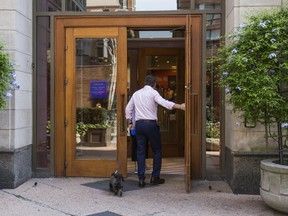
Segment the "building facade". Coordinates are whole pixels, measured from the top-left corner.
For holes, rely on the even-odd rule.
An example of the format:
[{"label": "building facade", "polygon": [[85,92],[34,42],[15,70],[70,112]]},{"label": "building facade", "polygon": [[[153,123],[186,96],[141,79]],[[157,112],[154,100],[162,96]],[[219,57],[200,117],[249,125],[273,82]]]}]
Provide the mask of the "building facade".
[{"label": "building facade", "polygon": [[[248,128],[238,124],[237,115],[230,115],[229,108],[223,105],[223,95],[217,85],[217,72],[214,65],[207,65],[207,60],[215,55],[220,43],[220,36],[228,34],[245,21],[245,15],[262,8],[270,8],[284,5],[286,1],[263,1],[187,0],[159,2],[159,7],[152,2],[137,0],[118,1],[60,0],[40,1],[1,1],[0,36],[15,65],[17,80],[21,88],[15,92],[6,109],[0,111],[0,188],[14,188],[33,177],[68,176],[92,176],[106,177],[122,159],[127,164],[131,155],[129,141],[124,130],[126,124],[123,120],[123,107],[131,94],[143,84],[143,78],[148,72],[156,76],[159,91],[167,100],[185,101],[188,107],[185,114],[169,112],[159,109],[159,117],[163,146],[164,158],[180,158],[190,165],[184,169],[188,182],[192,179],[226,179],[234,192],[255,194],[259,193],[260,172],[259,167],[261,159],[273,156],[265,146],[263,129],[259,126]],[[84,167],[96,167],[93,173]],[[191,31],[191,35],[186,34]]]}]

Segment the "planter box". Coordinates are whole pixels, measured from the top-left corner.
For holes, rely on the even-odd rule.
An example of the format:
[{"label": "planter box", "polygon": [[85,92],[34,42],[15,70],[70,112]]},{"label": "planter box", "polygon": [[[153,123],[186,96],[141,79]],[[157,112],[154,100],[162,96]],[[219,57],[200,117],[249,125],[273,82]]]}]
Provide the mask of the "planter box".
[{"label": "planter box", "polygon": [[111,143],[111,128],[106,128],[108,129],[88,129],[86,140],[86,146],[102,147],[109,146]]},{"label": "planter box", "polygon": [[276,159],[265,159],[267,160],[263,160],[262,159],[260,168],[261,172],[261,181],[260,194],[264,202],[271,207],[279,211],[283,212],[288,213],[288,166],[284,165],[280,165],[273,162],[274,161],[276,161]]}]

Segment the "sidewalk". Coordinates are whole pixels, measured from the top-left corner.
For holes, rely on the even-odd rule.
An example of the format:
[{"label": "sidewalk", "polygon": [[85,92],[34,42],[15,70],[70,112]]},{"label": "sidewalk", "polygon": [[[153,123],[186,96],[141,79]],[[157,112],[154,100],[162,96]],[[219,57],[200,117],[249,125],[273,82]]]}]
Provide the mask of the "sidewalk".
[{"label": "sidewalk", "polygon": [[[259,195],[236,195],[232,193],[227,183],[220,181],[193,181],[191,193],[186,193],[184,185],[184,177],[179,175],[162,175],[166,180],[165,184],[157,186],[152,186],[147,184],[145,188],[139,188],[136,174],[130,174],[125,180],[123,197],[116,196],[108,190],[109,179],[91,178],[36,178],[32,179],[15,189],[4,189],[0,190],[0,215],[7,216],[35,216],[54,216],[70,215],[85,216],[115,216],[119,215],[128,216],[173,216],[177,215],[182,216],[215,216],[232,215],[275,216],[285,215],[276,211],[265,205]],[[148,174],[146,181],[148,184],[149,176]]]}]

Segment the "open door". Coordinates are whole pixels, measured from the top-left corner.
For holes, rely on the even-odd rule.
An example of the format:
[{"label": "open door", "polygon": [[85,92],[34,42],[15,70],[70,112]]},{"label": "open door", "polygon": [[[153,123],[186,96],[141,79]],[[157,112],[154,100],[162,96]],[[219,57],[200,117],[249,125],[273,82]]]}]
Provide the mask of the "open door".
[{"label": "open door", "polygon": [[185,118],[185,184],[186,192],[190,193],[191,187],[191,179],[201,179],[201,130],[202,126],[201,103],[202,105],[201,98],[201,43],[201,24],[202,20],[200,16],[194,17],[187,14],[186,21],[186,48],[185,52],[186,54],[185,87],[185,101],[186,105]]},{"label": "open door", "polygon": [[65,32],[66,36],[66,61],[65,84],[65,155],[66,176],[109,177],[118,167],[120,172],[126,176],[127,166],[127,151],[126,124],[124,112],[127,99],[126,87],[127,83],[126,73],[127,63],[127,53],[126,28],[114,28],[66,28]]}]

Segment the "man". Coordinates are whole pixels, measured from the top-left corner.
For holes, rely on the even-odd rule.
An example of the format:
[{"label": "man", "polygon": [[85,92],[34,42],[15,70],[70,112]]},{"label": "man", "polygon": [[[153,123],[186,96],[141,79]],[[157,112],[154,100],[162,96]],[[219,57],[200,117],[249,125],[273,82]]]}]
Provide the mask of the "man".
[{"label": "man", "polygon": [[151,75],[147,75],[145,79],[145,86],[141,89],[137,91],[133,94],[126,107],[126,118],[129,124],[129,128],[133,127],[132,119],[134,110],[135,112],[136,127],[137,151],[138,177],[139,179],[139,187],[144,187],[146,183],[145,182],[145,160],[146,146],[149,140],[151,145],[153,153],[153,169],[150,184],[162,184],[166,181],[160,177],[161,168],[162,162],[162,149],[161,142],[160,131],[159,127],[157,123],[157,108],[158,104],[170,110],[175,109],[180,109],[185,110],[185,104],[178,104],[164,99],[155,89],[156,85],[156,81],[155,77]]}]

